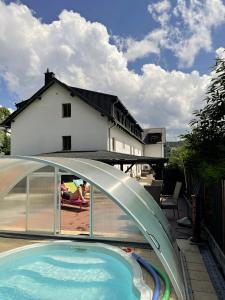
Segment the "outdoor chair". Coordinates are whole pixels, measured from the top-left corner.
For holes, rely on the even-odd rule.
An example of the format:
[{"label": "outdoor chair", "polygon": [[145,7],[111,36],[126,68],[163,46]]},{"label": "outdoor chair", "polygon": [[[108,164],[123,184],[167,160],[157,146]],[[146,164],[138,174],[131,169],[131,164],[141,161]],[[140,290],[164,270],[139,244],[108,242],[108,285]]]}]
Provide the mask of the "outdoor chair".
[{"label": "outdoor chair", "polygon": [[150,194],[157,203],[159,205],[160,205],[160,201],[161,187],[159,186],[145,185],[144,187]]},{"label": "outdoor chair", "polygon": [[175,210],[177,210],[177,217],[179,218],[178,200],[182,185],[182,182],[176,182],[175,188],[173,193],[174,194],[170,196],[166,195],[161,195],[160,200],[160,205],[161,209],[173,209],[174,216],[175,218]]},{"label": "outdoor chair", "polygon": [[163,180],[156,180],[152,181],[151,187],[152,186],[160,186],[162,189],[163,185]]}]

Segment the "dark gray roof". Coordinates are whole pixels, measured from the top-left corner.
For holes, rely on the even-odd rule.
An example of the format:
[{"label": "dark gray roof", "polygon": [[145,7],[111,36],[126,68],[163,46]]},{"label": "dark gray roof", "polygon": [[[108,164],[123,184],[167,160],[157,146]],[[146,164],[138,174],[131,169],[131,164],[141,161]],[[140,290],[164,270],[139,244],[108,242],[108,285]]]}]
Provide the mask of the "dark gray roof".
[{"label": "dark gray roof", "polygon": [[128,111],[122,103],[117,96],[93,91],[69,86],[55,78],[52,78],[52,80],[46,84],[40,89],[30,98],[21,102],[16,104],[17,110],[12,113],[1,125],[8,127],[10,127],[15,117],[19,114],[34,101],[37,99],[41,99],[41,95],[52,85],[56,82],[65,88],[69,91],[71,96],[77,96],[85,102],[97,110],[102,114],[107,116],[111,120],[116,123],[118,127],[119,127],[138,140],[142,143],[142,134],[143,130],[141,127]]},{"label": "dark gray roof", "polygon": [[78,158],[84,158],[96,160],[110,164],[114,165],[115,164],[129,164],[138,163],[143,164],[141,163],[152,164],[162,164],[168,162],[168,159],[166,158],[153,157],[139,156],[121,153],[108,151],[102,151],[67,151],[59,152],[47,153],[39,155],[38,156],[53,157],[57,157]]}]

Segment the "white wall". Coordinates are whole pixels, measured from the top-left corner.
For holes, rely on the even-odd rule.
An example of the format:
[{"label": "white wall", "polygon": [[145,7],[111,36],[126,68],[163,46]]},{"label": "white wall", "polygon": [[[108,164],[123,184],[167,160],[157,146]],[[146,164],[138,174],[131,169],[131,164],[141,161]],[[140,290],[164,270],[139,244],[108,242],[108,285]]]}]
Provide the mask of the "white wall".
[{"label": "white wall", "polygon": [[[108,121],[106,117],[102,117],[100,113],[78,98],[76,97],[71,97],[69,92],[56,83],[55,83],[41,96],[41,100],[36,100],[15,118],[15,122],[12,123],[11,146],[11,153],[14,155],[32,155],[51,152],[62,151],[62,136],[71,135],[72,150],[76,151],[85,150],[107,150],[108,128]],[[62,118],[62,103],[71,103],[71,118]]]},{"label": "white wall", "polygon": [[[110,149],[111,151],[140,156],[143,155],[143,144],[139,142],[139,141],[117,127],[114,127],[110,129],[110,138],[111,142]],[[128,172],[134,176],[140,175],[141,173],[141,166],[139,165],[134,165],[130,171],[131,172]],[[116,139],[115,140],[115,148],[113,151],[112,138]],[[126,171],[126,169],[131,165],[124,165],[124,171]],[[121,166],[117,166],[118,169]]]},{"label": "white wall", "polygon": [[155,143],[157,144],[153,144],[145,145],[144,148],[144,156],[155,157],[164,157],[164,147],[162,143]]},{"label": "white wall", "polygon": [[166,129],[164,128],[146,128],[148,129],[144,129],[144,135],[146,135],[148,133],[161,133],[162,141],[155,144],[148,144],[144,146],[144,156],[157,157],[164,157],[165,155],[164,150],[164,146],[166,142]]},{"label": "white wall", "polygon": [[136,139],[127,133],[123,131],[119,128],[118,127],[114,127],[110,129],[110,135],[111,143],[110,150],[113,151],[112,144],[112,138],[115,138],[115,152],[125,153],[128,154],[139,155],[139,156],[143,154],[143,144],[141,143]]}]

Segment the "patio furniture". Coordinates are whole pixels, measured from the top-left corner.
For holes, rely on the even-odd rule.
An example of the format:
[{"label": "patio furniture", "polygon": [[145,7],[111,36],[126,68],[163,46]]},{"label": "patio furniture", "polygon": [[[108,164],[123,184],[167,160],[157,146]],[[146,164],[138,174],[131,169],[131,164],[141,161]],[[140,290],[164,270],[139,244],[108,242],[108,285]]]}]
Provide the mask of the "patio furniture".
[{"label": "patio furniture", "polygon": [[155,186],[160,186],[162,189],[163,184],[163,180],[156,180],[152,181],[152,184],[150,185]]},{"label": "patio furniture", "polygon": [[78,186],[73,182],[65,182],[64,185],[69,189],[67,190],[73,193],[77,190]]},{"label": "patio furniture", "polygon": [[175,218],[175,210],[177,210],[177,215],[178,219],[180,218],[179,215],[178,202],[180,191],[182,186],[182,182],[176,182],[176,183],[173,195],[162,195],[160,198],[160,205],[161,209],[173,209],[174,216]]},{"label": "patio furniture", "polygon": [[155,186],[145,185],[144,188],[150,193],[153,198],[158,204],[159,206],[160,204],[160,198],[161,190],[161,186]]},{"label": "patio furniture", "polygon": [[81,211],[82,206],[83,207],[88,207],[89,205],[89,201],[87,200],[78,199],[76,200],[71,200],[65,199],[61,197],[61,205],[68,204],[68,205],[79,206]]}]

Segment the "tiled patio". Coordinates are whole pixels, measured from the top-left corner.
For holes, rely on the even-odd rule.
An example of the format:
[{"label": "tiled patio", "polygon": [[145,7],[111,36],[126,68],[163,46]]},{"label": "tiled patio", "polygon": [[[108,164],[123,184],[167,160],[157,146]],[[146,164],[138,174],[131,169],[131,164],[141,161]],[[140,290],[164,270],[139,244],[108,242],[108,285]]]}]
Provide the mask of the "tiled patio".
[{"label": "tiled patio", "polygon": [[[177,224],[177,215],[175,212],[175,218],[172,210],[163,210],[168,220],[172,227],[173,232],[176,238],[177,242],[182,254],[186,276],[186,281],[189,291],[189,296],[190,300],[214,300],[218,299],[217,295],[212,283],[204,262],[202,257],[198,246],[191,243],[189,240],[192,234],[192,229],[188,227],[182,227]],[[187,207],[186,203],[184,199],[179,199],[179,212],[180,218],[187,216]]]},{"label": "tiled patio", "polygon": [[187,284],[190,288],[190,299],[199,300],[214,300],[218,299],[206,268],[199,250],[198,246],[191,244],[189,240],[178,239],[177,241],[178,245],[182,252],[184,256],[185,265],[187,273]]}]

